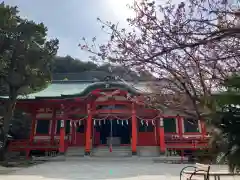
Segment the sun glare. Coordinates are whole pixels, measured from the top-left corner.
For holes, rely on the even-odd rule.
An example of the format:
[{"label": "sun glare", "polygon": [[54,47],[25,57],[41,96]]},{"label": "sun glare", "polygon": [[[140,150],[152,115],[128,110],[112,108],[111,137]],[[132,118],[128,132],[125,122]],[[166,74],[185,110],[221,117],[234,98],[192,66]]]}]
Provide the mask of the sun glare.
[{"label": "sun glare", "polygon": [[109,6],[113,11],[114,15],[121,18],[126,18],[131,16],[135,13],[126,5],[130,4],[128,5],[133,5],[134,0],[107,0],[107,2]]}]

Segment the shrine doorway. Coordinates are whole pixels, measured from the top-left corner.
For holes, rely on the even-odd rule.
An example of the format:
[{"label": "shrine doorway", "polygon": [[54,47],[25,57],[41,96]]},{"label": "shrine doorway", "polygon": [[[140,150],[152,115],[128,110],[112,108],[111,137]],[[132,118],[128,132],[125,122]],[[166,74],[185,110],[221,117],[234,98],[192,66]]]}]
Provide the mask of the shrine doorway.
[{"label": "shrine doorway", "polygon": [[127,120],[113,120],[107,119],[102,121],[101,120],[101,125],[100,125],[96,128],[100,135],[100,145],[114,146],[118,146],[131,144],[131,121]]}]

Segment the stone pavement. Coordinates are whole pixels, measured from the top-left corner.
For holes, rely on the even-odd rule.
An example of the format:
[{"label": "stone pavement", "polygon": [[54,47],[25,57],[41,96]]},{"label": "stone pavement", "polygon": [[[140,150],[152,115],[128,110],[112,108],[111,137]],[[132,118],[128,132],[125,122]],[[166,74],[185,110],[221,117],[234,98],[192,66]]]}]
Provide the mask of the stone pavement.
[{"label": "stone pavement", "polygon": [[[19,170],[10,174],[4,175],[0,175],[0,180],[64,180],[126,180],[179,180],[179,173],[182,168],[187,165],[173,164],[153,163],[153,161],[145,160],[132,159],[132,160],[127,159],[117,160],[110,159],[102,161],[99,159],[82,159],[74,160],[61,161],[57,162],[50,162]],[[224,178],[224,180],[234,180],[234,178]],[[240,179],[239,177],[235,177],[235,180]],[[217,165],[214,169],[218,169]]]},{"label": "stone pavement", "polygon": [[[11,168],[7,168],[2,166],[0,166],[0,175],[2,174],[6,174],[17,171],[21,169],[23,168],[13,168],[15,167]],[[1,177],[2,176],[0,176],[0,177]]]}]

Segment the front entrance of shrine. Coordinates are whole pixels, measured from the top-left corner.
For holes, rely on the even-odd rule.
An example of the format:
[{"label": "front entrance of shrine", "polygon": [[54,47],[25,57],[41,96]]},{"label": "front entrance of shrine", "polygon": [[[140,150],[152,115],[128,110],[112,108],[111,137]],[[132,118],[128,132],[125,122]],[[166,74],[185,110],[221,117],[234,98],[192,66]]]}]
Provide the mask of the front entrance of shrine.
[{"label": "front entrance of shrine", "polygon": [[98,132],[100,141],[100,147],[102,144],[102,146],[106,145],[107,146],[118,146],[131,144],[131,121],[129,120],[114,120],[106,119],[101,122],[101,125],[98,125],[96,128],[96,132]]}]

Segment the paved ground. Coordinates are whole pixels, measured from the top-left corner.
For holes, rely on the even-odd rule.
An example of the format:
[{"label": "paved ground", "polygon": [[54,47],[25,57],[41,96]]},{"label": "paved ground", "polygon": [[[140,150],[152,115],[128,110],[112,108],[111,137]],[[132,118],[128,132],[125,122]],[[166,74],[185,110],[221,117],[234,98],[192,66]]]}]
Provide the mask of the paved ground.
[{"label": "paved ground", "polygon": [[[84,159],[82,160],[71,160],[60,162],[51,162],[39,165],[24,169],[22,169],[7,175],[0,175],[0,180],[64,180],[126,180],[179,180],[179,172],[185,165],[168,164],[156,163],[146,160],[125,160],[127,161],[119,160],[103,160],[105,161],[97,160],[88,160]],[[234,178],[221,178],[227,180],[233,180]],[[240,177],[235,177],[236,180],[240,180]],[[219,167],[214,167],[214,169],[219,169]]]}]

